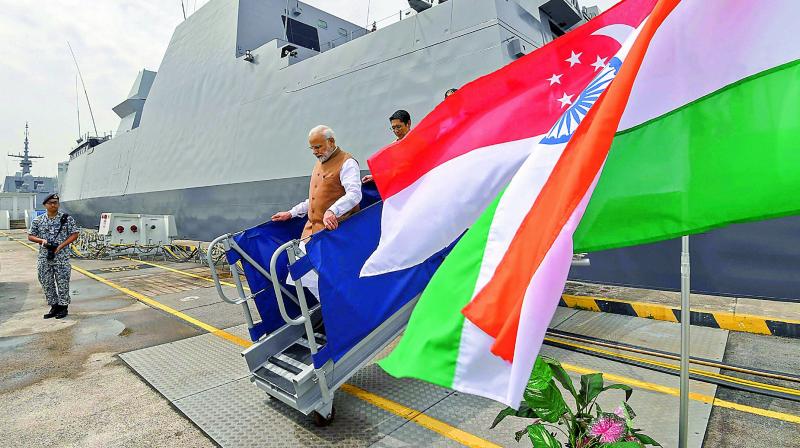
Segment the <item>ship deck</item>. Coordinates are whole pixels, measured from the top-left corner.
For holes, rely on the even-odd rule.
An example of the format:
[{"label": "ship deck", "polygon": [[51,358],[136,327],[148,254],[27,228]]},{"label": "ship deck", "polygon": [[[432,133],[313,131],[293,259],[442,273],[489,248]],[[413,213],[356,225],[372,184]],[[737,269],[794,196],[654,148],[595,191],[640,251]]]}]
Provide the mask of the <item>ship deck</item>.
[{"label": "ship deck", "polygon": [[[529,446],[529,441],[516,442],[513,434],[527,424],[509,417],[494,429],[488,429],[503,405],[415,380],[391,378],[373,363],[363,369],[335,395],[336,418],[331,426],[319,428],[307,417],[270,398],[249,381],[249,373],[240,353],[249,342],[240,307],[222,302],[213,287],[207,268],[198,264],[123,259],[73,261],[70,316],[61,321],[41,319],[46,309],[36,277],[34,254],[22,231],[0,232],[0,389],[0,430],[6,446],[155,446],[292,447],[297,446],[370,447]],[[760,316],[781,332],[751,330],[765,327],[750,323],[733,332],[719,308],[722,299],[697,297],[695,305],[713,315],[718,325],[692,325],[692,356],[722,363],[722,367],[692,366],[711,375],[721,374],[762,384],[764,390],[781,392],[772,396],[696,381],[691,381],[690,446],[726,447],[741,446],[796,447],[800,424],[800,402],[788,399],[786,390],[798,392],[800,383],[766,378],[726,369],[724,365],[737,365],[797,375],[800,370],[800,339],[792,338],[796,322],[785,318],[800,307],[797,303],[748,302],[748,316]],[[637,413],[636,424],[667,448],[677,446],[678,376],[645,368],[649,361],[676,365],[659,357],[591,343],[601,339],[675,353],[680,349],[680,325],[669,317],[635,314],[642,306],[607,305],[608,299],[592,298],[592,285],[579,285],[565,300],[551,323],[551,343],[558,334],[574,336],[544,347],[542,352],[560,360],[576,382],[582,373],[603,372],[607,382],[623,383],[635,388],[630,403]],[[614,409],[624,396],[616,390],[600,401],[604,409]],[[635,300],[637,291],[628,290],[628,299]],[[632,308],[633,314],[613,311]]]}]

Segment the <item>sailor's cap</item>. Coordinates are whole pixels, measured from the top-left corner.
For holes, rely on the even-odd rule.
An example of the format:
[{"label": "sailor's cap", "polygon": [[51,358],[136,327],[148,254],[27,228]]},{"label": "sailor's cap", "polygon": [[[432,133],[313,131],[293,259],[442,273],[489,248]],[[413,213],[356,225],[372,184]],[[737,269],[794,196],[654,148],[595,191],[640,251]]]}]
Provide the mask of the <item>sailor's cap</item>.
[{"label": "sailor's cap", "polygon": [[59,200],[60,201],[59,195],[56,193],[52,193],[45,198],[42,203],[43,205],[47,203],[49,201],[53,199]]}]

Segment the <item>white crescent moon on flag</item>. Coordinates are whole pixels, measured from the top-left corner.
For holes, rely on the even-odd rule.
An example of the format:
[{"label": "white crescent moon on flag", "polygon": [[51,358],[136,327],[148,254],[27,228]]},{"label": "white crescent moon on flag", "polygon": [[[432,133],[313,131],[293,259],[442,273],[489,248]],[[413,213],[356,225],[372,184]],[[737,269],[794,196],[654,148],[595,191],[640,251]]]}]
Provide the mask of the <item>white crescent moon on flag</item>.
[{"label": "white crescent moon on flag", "polygon": [[600,35],[609,37],[617,41],[622,46],[624,42],[631,33],[635,31],[635,28],[629,25],[625,24],[612,24],[599,29],[593,32],[592,35]]}]

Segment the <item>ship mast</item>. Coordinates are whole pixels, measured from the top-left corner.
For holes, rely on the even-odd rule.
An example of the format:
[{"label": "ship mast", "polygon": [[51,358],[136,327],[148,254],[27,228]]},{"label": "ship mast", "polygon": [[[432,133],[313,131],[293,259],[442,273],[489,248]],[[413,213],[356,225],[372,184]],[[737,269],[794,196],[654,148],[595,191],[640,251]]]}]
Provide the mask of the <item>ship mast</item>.
[{"label": "ship mast", "polygon": [[43,158],[43,156],[33,156],[29,154],[28,124],[26,121],[25,130],[24,150],[23,154],[8,154],[9,157],[22,159],[19,164],[22,169],[22,175],[30,174],[33,163],[31,159]]}]

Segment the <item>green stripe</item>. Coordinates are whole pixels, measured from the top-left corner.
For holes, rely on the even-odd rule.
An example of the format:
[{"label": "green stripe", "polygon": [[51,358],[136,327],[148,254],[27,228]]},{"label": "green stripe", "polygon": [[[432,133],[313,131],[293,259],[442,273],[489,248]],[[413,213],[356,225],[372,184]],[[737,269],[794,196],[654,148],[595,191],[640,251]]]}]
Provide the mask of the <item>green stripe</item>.
[{"label": "green stripe", "polygon": [[390,355],[378,364],[394,377],[413,377],[446,387],[452,386],[457,362],[464,317],[460,310],[471,300],[476,285],[491,224],[501,196],[502,191],[476,222],[459,241],[432,278],[416,306],[404,335],[397,346]]},{"label": "green stripe", "polygon": [[587,252],[647,243],[705,231],[728,224],[800,214],[800,81],[800,59],[744,79],[645,124],[618,134],[614,141],[602,175],[574,238],[577,252]]}]

